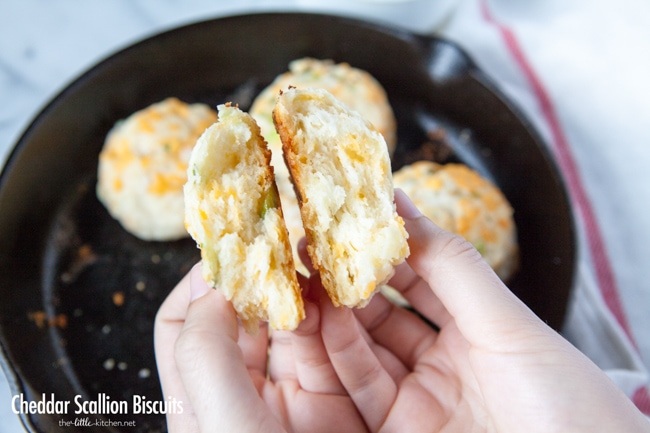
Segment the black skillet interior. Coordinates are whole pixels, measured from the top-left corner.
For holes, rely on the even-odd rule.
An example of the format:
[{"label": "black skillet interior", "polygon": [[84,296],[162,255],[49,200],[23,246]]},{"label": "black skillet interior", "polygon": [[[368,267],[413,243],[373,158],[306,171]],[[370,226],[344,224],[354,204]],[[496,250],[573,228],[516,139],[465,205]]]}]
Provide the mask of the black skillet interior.
[{"label": "black skillet interior", "polygon": [[[370,72],[385,86],[397,117],[399,142],[392,168],[423,158],[465,162],[493,180],[502,189],[514,207],[521,252],[520,269],[509,285],[548,324],[560,329],[573,280],[575,247],[571,212],[560,176],[535,133],[455,44],[344,18],[319,15],[275,13],[229,17],[190,25],[155,36],[122,51],[99,64],[70,85],[43,110],[19,141],[0,179],[0,334],[5,357],[4,364],[17,392],[33,396],[53,392],[58,400],[72,400],[77,393],[90,401],[102,392],[114,400],[129,400],[135,394],[162,401],[153,353],[152,332],[153,317],[162,300],[200,255],[192,240],[165,243],[140,241],[121,229],[94,197],[97,158],[107,132],[117,120],[168,96],[211,104],[232,101],[247,109],[255,95],[294,59],[309,56],[344,61]],[[164,415],[110,415],[111,420],[136,420],[137,427],[128,431],[165,431]],[[58,419],[71,419],[71,415],[25,416],[23,420],[32,431],[57,431]],[[89,431],[111,431],[97,426]]]}]

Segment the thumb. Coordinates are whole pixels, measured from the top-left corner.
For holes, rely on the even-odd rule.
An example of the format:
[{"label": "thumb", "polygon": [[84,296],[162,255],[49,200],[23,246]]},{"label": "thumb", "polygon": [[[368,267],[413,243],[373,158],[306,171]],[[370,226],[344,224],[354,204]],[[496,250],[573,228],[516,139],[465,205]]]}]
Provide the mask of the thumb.
[{"label": "thumb", "polygon": [[175,359],[180,376],[198,423],[200,431],[212,431],[217,425],[224,431],[254,431],[268,419],[262,415],[269,412],[260,398],[247,369],[242,351],[237,343],[239,330],[237,318],[234,308],[219,291],[209,289],[199,272],[193,272],[190,277],[190,301],[184,325],[175,345]]},{"label": "thumb", "polygon": [[414,272],[426,282],[452,318],[463,335],[473,344],[490,344],[493,348],[500,336],[504,338],[503,344],[509,344],[513,332],[530,329],[529,324],[544,325],[526,305],[509,290],[471,244],[462,238],[442,229],[420,213],[408,197],[400,190],[396,190],[395,197],[398,212],[405,221],[405,227],[409,235],[410,257],[406,260]]}]

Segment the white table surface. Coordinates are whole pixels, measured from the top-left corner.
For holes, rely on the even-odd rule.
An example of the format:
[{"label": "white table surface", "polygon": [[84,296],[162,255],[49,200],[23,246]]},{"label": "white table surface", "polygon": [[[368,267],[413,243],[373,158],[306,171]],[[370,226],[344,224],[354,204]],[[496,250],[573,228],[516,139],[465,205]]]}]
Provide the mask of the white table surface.
[{"label": "white table surface", "polygon": [[[571,186],[572,194],[584,192],[588,203],[580,202],[579,223],[585,223],[584,214],[593,218],[601,228],[595,241],[591,226],[579,226],[581,251],[578,288],[567,326],[567,337],[611,375],[619,386],[639,405],[646,408],[648,374],[646,366],[650,364],[650,271],[646,261],[650,256],[650,230],[645,222],[650,211],[650,128],[650,80],[650,63],[635,55],[650,52],[650,7],[645,0],[622,0],[614,7],[606,0],[531,0],[524,4],[502,0],[459,0],[456,17],[439,29],[433,10],[430,23],[394,15],[386,18],[418,31],[436,30],[460,42],[526,112],[557,154],[562,166],[578,176]],[[18,137],[49,100],[94,63],[133,42],[172,27],[217,16],[266,10],[317,10],[309,0],[247,1],[213,0],[98,0],[90,2],[79,0],[0,0],[0,167],[4,163]],[[0,372],[0,433],[23,431],[11,409],[12,394]],[[332,8],[343,8],[354,0],[320,1]],[[603,275],[602,265],[611,266],[613,285]],[[609,261],[599,256],[599,241],[609,254]],[[608,162],[604,169],[592,155]],[[621,116],[626,109],[635,115]],[[525,54],[518,57],[518,48]]]}]

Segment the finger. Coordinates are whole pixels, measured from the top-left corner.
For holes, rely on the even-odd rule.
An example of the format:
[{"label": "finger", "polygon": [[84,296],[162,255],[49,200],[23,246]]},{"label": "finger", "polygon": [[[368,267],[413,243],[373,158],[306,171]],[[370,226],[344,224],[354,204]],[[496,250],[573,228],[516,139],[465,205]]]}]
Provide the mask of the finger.
[{"label": "finger", "polygon": [[[271,330],[271,347],[268,364],[268,370],[269,376],[272,382],[276,382],[286,380],[298,380],[290,333],[281,331]],[[310,290],[309,279],[298,272],[297,277],[302,290],[302,296],[305,297],[305,306],[310,298]]]},{"label": "finger", "polygon": [[[252,426],[264,425],[272,417],[252,381],[241,349],[238,344],[239,330],[236,314],[232,306],[219,291],[209,290],[189,304],[183,328],[176,342],[174,353],[177,367],[185,389],[197,418],[200,431],[210,431],[217,425],[224,431],[251,431]],[[193,274],[190,280],[191,285],[206,287],[200,276]]]},{"label": "finger", "polygon": [[321,302],[321,329],[323,340],[331,361],[341,382],[350,396],[371,431],[377,431],[384,421],[397,395],[397,386],[389,374],[384,368],[360,333],[359,325],[351,309],[334,307],[330,302]]},{"label": "finger", "polygon": [[[341,383],[332,364],[322,339],[321,332],[320,310],[317,304],[311,303],[306,303],[306,317],[296,330],[290,333],[297,376],[301,388],[309,392],[326,394],[345,395],[345,389]],[[329,302],[327,295],[321,284],[318,274],[314,274],[310,282],[310,290],[312,298],[319,295],[319,302]]]},{"label": "finger", "polygon": [[167,414],[167,422],[169,430],[180,433],[197,431],[198,427],[196,419],[183,385],[182,380],[177,368],[174,355],[174,345],[182,330],[190,298],[190,274],[197,272],[196,265],[178,284],[170,293],[157,312],[154,327],[154,341],[156,362],[164,399],[172,398],[180,402],[183,409],[182,413],[171,412]]},{"label": "finger", "polygon": [[411,371],[391,350],[376,342],[373,339],[368,332],[363,326],[358,326],[360,334],[369,346],[375,356],[386,371],[395,383],[400,383],[403,378],[408,375]]},{"label": "finger", "polygon": [[[443,230],[422,215],[405,195],[400,195],[396,202],[409,236],[410,256],[407,260],[410,266],[427,284],[466,338],[473,344],[482,345],[489,344],[495,349],[499,336],[505,337],[502,342],[507,351],[508,339],[511,331],[518,331],[521,326],[528,326],[536,317],[502,282],[470,243],[459,237]],[[429,310],[427,306],[418,303],[415,307],[422,310],[426,316],[439,314]],[[416,281],[413,291],[422,291],[422,283]]]},{"label": "finger", "polygon": [[[272,381],[277,382],[287,380],[297,381],[301,389],[312,393],[345,395],[345,390],[341,384],[330,361],[322,341],[320,333],[319,315],[318,306],[311,303],[305,303],[306,317],[295,331],[275,331],[271,359]],[[277,343],[281,346],[280,352]]]},{"label": "finger", "polygon": [[271,330],[271,338],[268,367],[269,377],[272,382],[276,383],[282,381],[298,380],[295,361],[293,354],[293,348],[290,333],[286,331]]},{"label": "finger", "polygon": [[[295,331],[274,331],[272,345],[270,367],[271,377],[274,382],[286,380],[296,380],[302,389],[308,392],[326,394],[345,395],[345,390],[331,364],[320,333],[320,312],[317,303],[306,301],[305,306],[306,316]],[[318,300],[321,296],[327,296],[322,288],[318,274],[313,274],[309,290],[303,290],[310,294],[310,299]]]},{"label": "finger", "polygon": [[408,263],[402,263],[396,269],[395,275],[389,282],[390,286],[397,290],[407,300],[411,307],[433,324],[438,328],[444,327],[451,317],[444,306],[431,289],[428,282],[419,277],[412,269]]},{"label": "finger", "polygon": [[238,336],[239,335],[238,343],[243,355],[245,364],[259,393],[266,380],[268,356],[269,338],[268,324],[264,322],[259,324],[259,332],[254,336],[245,331],[243,325],[239,322]]},{"label": "finger", "polygon": [[[430,287],[428,282],[422,279],[412,268],[408,261],[399,265],[396,269],[395,274],[390,281],[390,285],[402,294],[407,300],[420,314],[439,328],[444,327],[449,321],[451,317],[444,306],[437,297]],[[404,218],[405,222],[410,219],[405,214],[411,215],[412,213],[416,218],[422,216],[406,194],[401,189],[395,189],[395,201],[398,213]],[[418,235],[415,233],[409,235],[409,245],[413,244],[419,239],[415,239]]]},{"label": "finger", "polygon": [[423,352],[435,344],[437,338],[437,334],[432,327],[423,321],[413,313],[395,305],[381,296],[375,296],[366,308],[355,310],[355,315],[361,324],[367,331],[374,341],[387,349],[398,358],[405,367],[412,370]]}]

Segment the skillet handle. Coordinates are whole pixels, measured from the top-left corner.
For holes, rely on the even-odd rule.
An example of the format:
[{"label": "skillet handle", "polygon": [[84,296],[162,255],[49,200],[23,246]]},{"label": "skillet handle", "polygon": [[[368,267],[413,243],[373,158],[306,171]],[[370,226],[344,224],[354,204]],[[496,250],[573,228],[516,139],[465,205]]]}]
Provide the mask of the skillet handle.
[{"label": "skillet handle", "polygon": [[416,35],[417,42],[423,52],[423,59],[425,59],[428,73],[434,82],[443,83],[456,80],[469,75],[474,75],[478,70],[477,66],[465,51],[455,43],[441,37],[424,35]]}]

